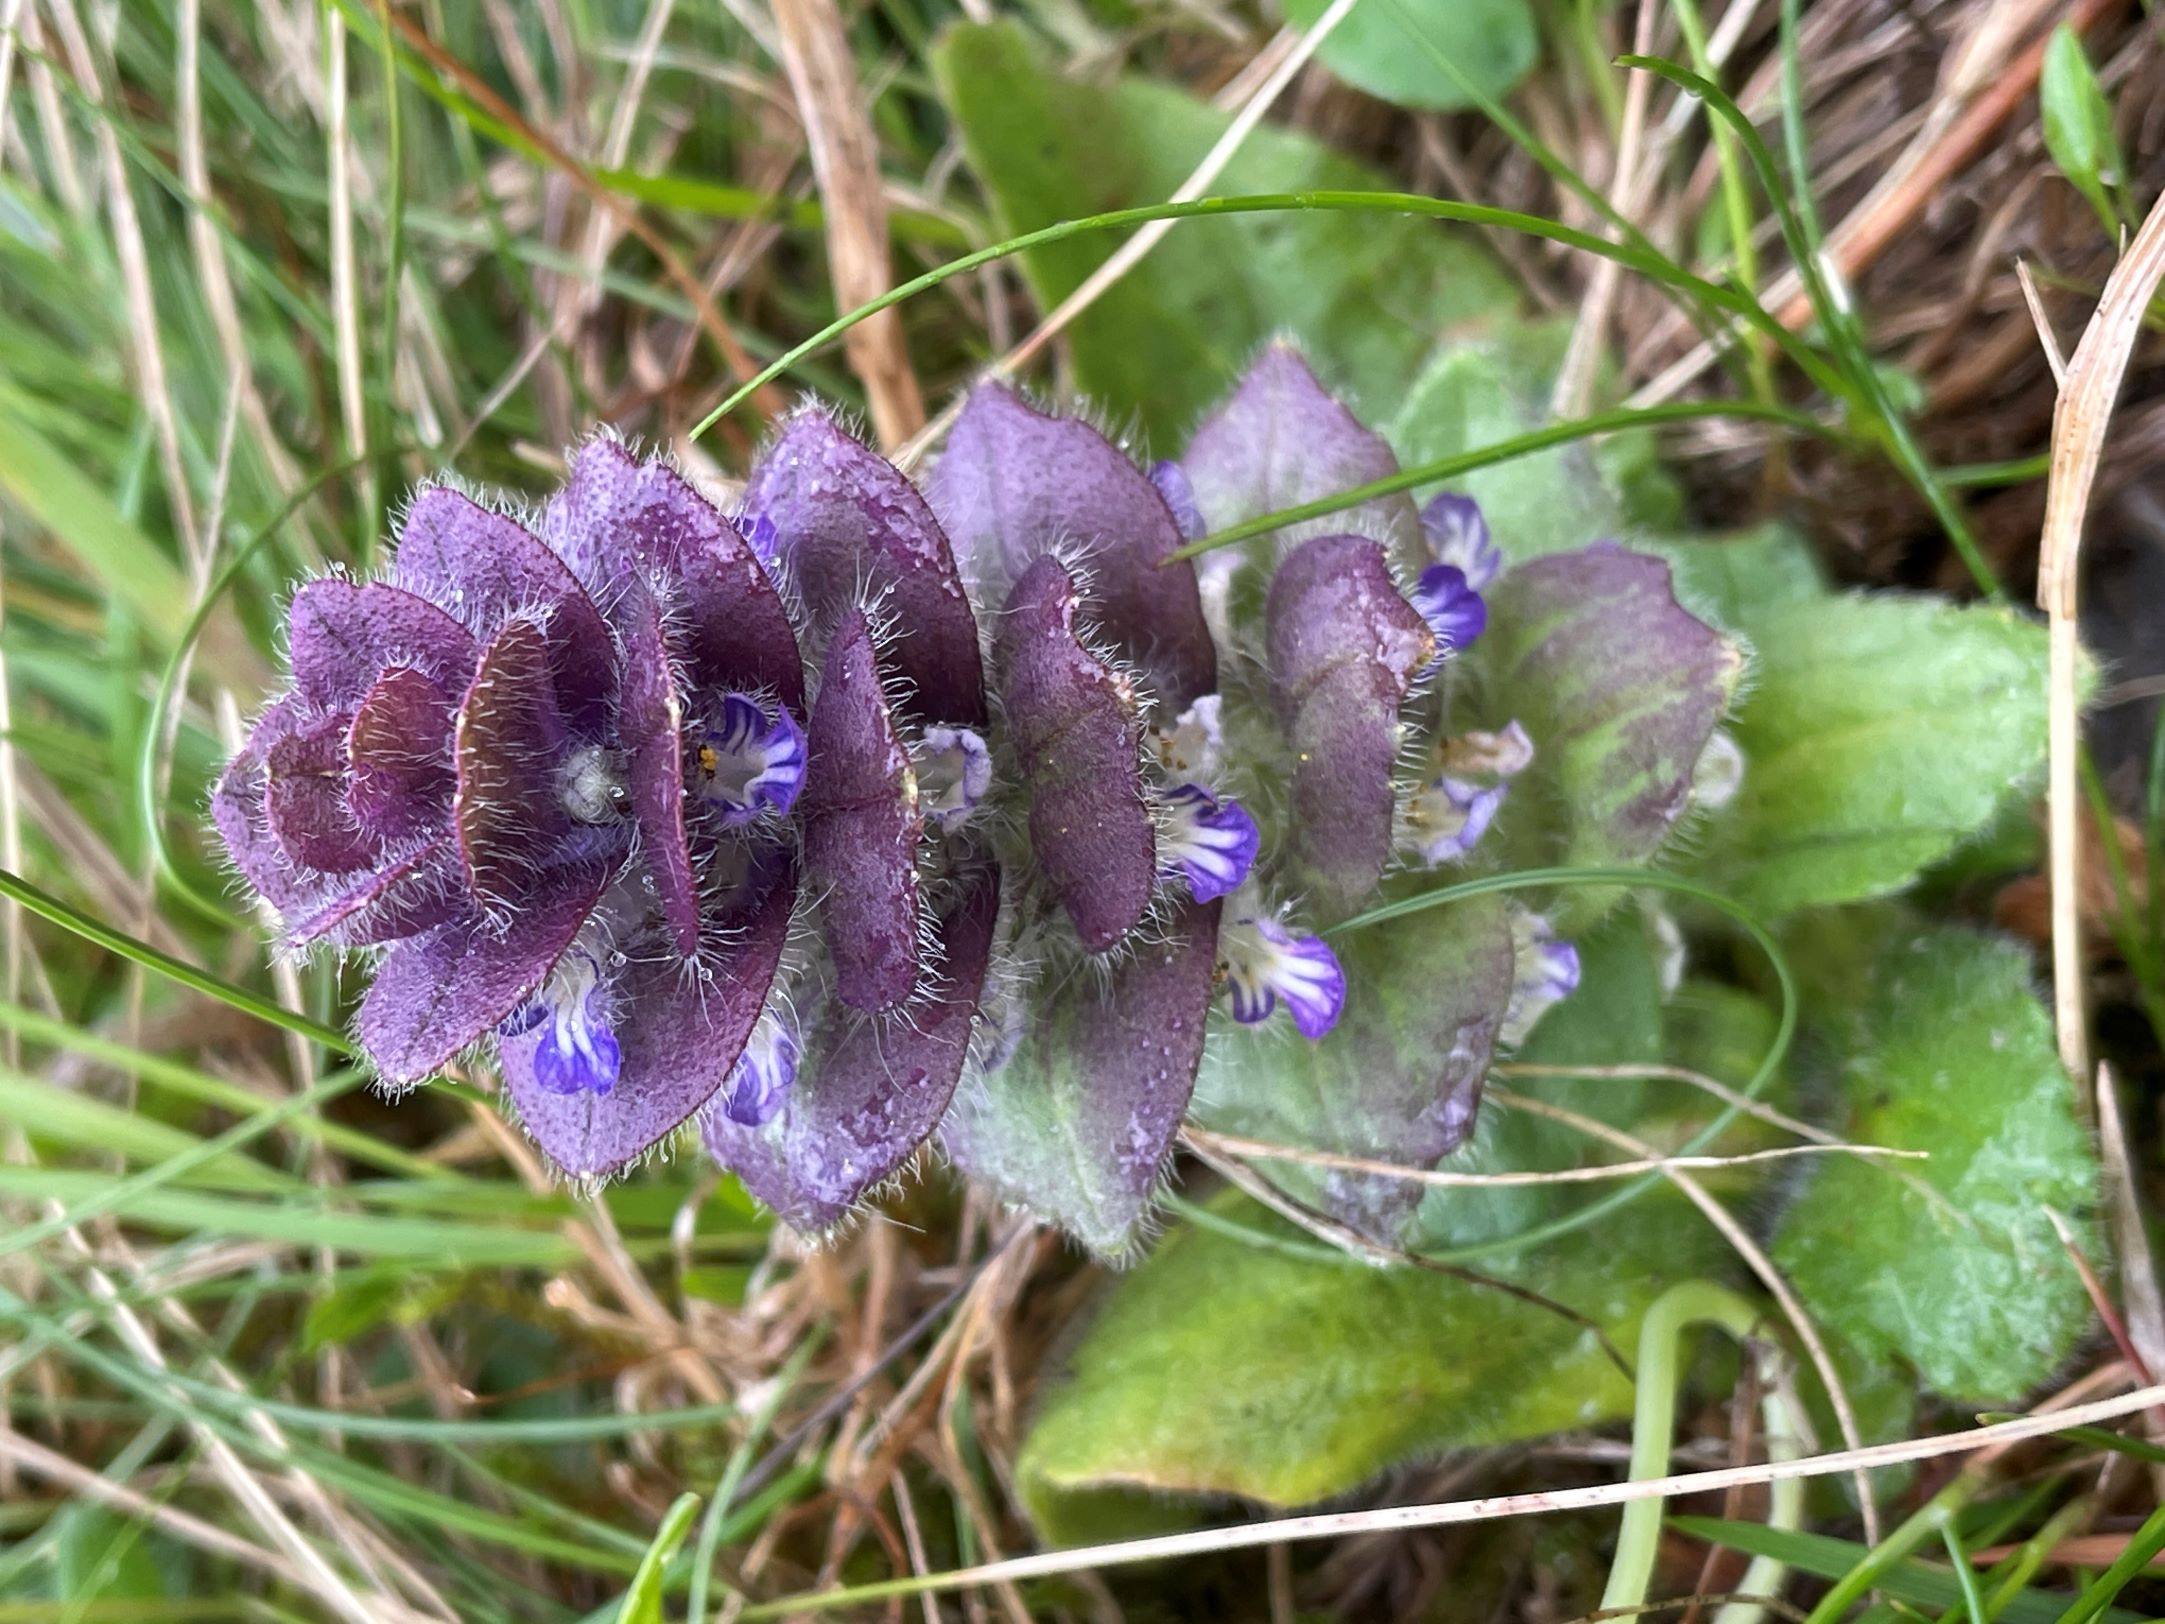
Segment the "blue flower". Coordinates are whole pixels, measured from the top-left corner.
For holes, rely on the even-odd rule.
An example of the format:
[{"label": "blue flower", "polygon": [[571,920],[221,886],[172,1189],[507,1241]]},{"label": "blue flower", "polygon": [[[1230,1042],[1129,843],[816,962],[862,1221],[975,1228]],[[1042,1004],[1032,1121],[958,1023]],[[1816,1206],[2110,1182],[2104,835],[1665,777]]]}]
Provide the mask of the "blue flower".
[{"label": "blue flower", "polygon": [[1507,793],[1505,784],[1486,786],[1471,783],[1445,774],[1419,790],[1408,804],[1402,840],[1426,865],[1433,867],[1462,859],[1472,851],[1491,824]]},{"label": "blue flower", "polygon": [[768,708],[747,694],[732,692],[725,697],[719,723],[698,733],[693,792],[718,812],[726,828],[751,823],[766,814],[786,815],[804,785],[807,755],[803,731],[784,707]]},{"label": "blue flower", "polygon": [[1225,926],[1220,943],[1234,1018],[1245,1025],[1263,1022],[1283,1003],[1303,1037],[1319,1040],[1335,1026],[1343,1009],[1347,987],[1342,969],[1330,947],[1317,936],[1296,937],[1273,919],[1249,916]]},{"label": "blue flower", "polygon": [[1257,857],[1261,837],[1253,818],[1235,799],[1215,796],[1198,784],[1183,784],[1166,795],[1158,842],[1159,872],[1165,878],[1185,877],[1192,898],[1206,903],[1236,890],[1246,878]]},{"label": "blue flower", "polygon": [[1581,961],[1576,945],[1558,938],[1546,918],[1514,904],[1510,917],[1515,955],[1513,987],[1501,1027],[1501,1042],[1514,1045],[1523,1041],[1546,1010],[1575,991],[1581,979]]},{"label": "blue flower", "polygon": [[1487,619],[1486,601],[1470,585],[1465,572],[1453,564],[1435,564],[1423,570],[1410,597],[1413,606],[1437,638],[1437,659],[1469,647],[1485,630]]},{"label": "blue flower", "polygon": [[725,1083],[721,1098],[722,1109],[730,1120],[747,1127],[758,1127],[771,1120],[779,1111],[797,1075],[801,1050],[794,1032],[779,1015],[771,1013],[758,1025]]},{"label": "blue flower", "polygon": [[992,773],[990,751],[982,735],[968,728],[934,726],[924,731],[913,762],[922,813],[928,822],[946,831],[960,826],[974,812],[990,788]]},{"label": "blue flower", "polygon": [[1469,497],[1447,493],[1438,495],[1422,508],[1420,518],[1425,540],[1436,563],[1457,568],[1472,591],[1485,591],[1502,569],[1503,562],[1478,503]]},{"label": "blue flower", "polygon": [[584,1092],[607,1096],[621,1073],[621,1046],[606,1016],[598,959],[586,949],[574,948],[560,960],[544,987],[500,1026],[505,1037],[521,1036],[547,1024],[532,1062],[536,1081],[549,1093],[567,1096]]}]

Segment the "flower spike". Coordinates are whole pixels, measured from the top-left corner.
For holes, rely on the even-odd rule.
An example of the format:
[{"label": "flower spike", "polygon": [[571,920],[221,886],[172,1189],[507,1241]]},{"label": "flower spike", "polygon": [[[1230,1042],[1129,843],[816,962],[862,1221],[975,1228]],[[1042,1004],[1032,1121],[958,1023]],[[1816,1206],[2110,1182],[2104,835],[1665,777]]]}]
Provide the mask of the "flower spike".
[{"label": "flower spike", "polygon": [[[312,581],[291,602],[289,688],[270,699],[211,793],[212,822],[287,946],[369,951],[372,973],[351,1018],[360,1049],[391,1087],[493,1057],[506,1107],[567,1177],[614,1177],[690,1128],[747,1193],[806,1235],[828,1235],[937,1137],[963,1173],[1114,1258],[1139,1244],[1186,1117],[1332,1152],[1431,1168],[1471,1133],[1490,1060],[1578,982],[1577,934],[1608,904],[1593,890],[1561,895],[1548,919],[1482,896],[1336,938],[1300,933],[1260,899],[1294,897],[1318,930],[1411,894],[1405,867],[1493,857],[1515,800],[1534,808],[1507,855],[1614,864],[1652,857],[1684,814],[1734,795],[1741,761],[1723,728],[1743,653],[1680,607],[1663,562],[1607,545],[1511,567],[1472,500],[1395,494],[1188,562],[1172,555],[1211,532],[1394,473],[1396,456],[1287,344],[1270,344],[1179,459],[1146,468],[1090,423],[989,382],[973,391],[921,486],[813,404],[780,423],[726,514],[678,468],[601,430],[570,451],[565,482],[536,507],[435,484],[412,498],[382,578]],[[1374,1237],[1400,1243],[1422,1192],[1401,1182],[1285,1163],[1261,1173]],[[1421,687],[1445,656],[1466,664],[1442,693]]]}]

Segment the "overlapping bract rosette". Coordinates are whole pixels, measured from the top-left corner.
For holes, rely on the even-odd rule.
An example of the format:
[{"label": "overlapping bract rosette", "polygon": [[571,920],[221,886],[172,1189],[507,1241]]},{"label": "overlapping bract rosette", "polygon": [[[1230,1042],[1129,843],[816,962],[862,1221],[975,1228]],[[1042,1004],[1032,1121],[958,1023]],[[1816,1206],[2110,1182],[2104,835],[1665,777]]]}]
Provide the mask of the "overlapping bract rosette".
[{"label": "overlapping bract rosette", "polygon": [[[1371,985],[1324,932],[1429,868],[1467,862],[1544,741],[1507,721],[1452,727],[1450,666],[1504,602],[1610,659],[1710,675],[1683,709],[1627,687],[1624,707],[1537,637],[1521,663],[1578,694],[1586,726],[1633,740],[1640,771],[1618,812],[1651,849],[1685,810],[1692,775],[1734,683],[1735,651],[1677,607],[1659,562],[1610,548],[1499,574],[1500,560],[1475,508],[1398,497],[1200,559],[1173,555],[1217,529],[1392,473],[1396,463],[1288,349],[1269,349],[1185,457],[1147,472],[1086,422],[1043,411],[998,383],[971,397],[922,491],[814,405],[789,418],[728,516],[665,464],[602,436],[574,451],[566,486],[525,518],[443,485],[406,512],[388,575],[312,581],[295,595],[291,689],[265,711],[214,793],[215,823],[288,944],[379,954],[354,1022],[361,1047],[393,1086],[492,1046],[513,1108],[547,1156],[570,1175],[612,1175],[695,1121],[708,1150],[787,1221],[811,1233],[842,1221],[935,1139],[962,1170],[1108,1254],[1141,1233],[1214,1030],[1307,1047],[1388,1072],[1354,1088],[1326,1147],[1433,1163],[1465,1137],[1491,1050],[1576,977],[1571,947],[1525,911],[1498,906],[1451,934],[1481,950],[1391,966]],[[1586,579],[1640,601],[1635,619],[1575,632]],[[1388,1228],[1389,1203],[1350,1185],[1335,1204]]]}]

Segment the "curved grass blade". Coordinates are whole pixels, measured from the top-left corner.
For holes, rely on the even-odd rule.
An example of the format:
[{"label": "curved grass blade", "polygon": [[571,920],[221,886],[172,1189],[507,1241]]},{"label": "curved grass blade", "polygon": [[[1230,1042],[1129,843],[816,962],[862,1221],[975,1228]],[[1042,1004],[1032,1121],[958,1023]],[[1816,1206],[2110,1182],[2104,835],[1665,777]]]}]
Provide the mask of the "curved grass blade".
[{"label": "curved grass blade", "polygon": [[698,439],[752,395],[863,320],[954,277],[1030,249],[1098,231],[1123,229],[1156,221],[1280,212],[1396,213],[1519,232],[1614,261],[1671,290],[1689,292],[1765,334],[1819,387],[1838,400],[1849,394],[1849,380],[1746,295],[1698,277],[1664,258],[1545,218],[1509,210],[1406,193],[1322,190],[1296,193],[1236,195],[1138,206],[1051,225],[958,257],[901,284],[834,321],[786,351],[735,390],[691,430],[689,438]]},{"label": "curved grass blade", "polygon": [[95,945],[260,1020],[346,1055],[353,1052],[352,1042],[344,1033],[241,988],[106,924],[49,895],[11,871],[0,869],[0,895]]},{"label": "curved grass blade", "polygon": [[1712,418],[1735,418],[1775,423],[1840,443],[1840,431],[1804,412],[1750,402],[1692,402],[1666,403],[1644,408],[1618,408],[1559,423],[1482,447],[1406,468],[1387,477],[1294,507],[1256,517],[1192,542],[1170,556],[1180,560],[1313,519],[1345,511],[1374,499],[1447,480],[1563,444],[1623,430]]}]

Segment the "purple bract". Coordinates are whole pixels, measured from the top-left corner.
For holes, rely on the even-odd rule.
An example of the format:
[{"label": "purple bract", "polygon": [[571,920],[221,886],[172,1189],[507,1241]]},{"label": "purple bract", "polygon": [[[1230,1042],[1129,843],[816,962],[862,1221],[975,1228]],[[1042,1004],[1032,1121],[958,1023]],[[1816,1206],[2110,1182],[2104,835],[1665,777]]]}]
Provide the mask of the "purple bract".
[{"label": "purple bract", "polygon": [[[1145,470],[1095,429],[990,383],[973,393],[922,491],[816,407],[791,416],[750,473],[741,512],[726,515],[671,467],[602,435],[574,452],[565,486],[532,514],[431,486],[412,500],[384,579],[311,581],[292,601],[290,690],[272,701],[215,789],[213,817],[237,868],[278,917],[285,945],[376,952],[354,1030],[387,1085],[402,1088],[463,1057],[494,1061],[510,1105],[550,1159],[572,1176],[617,1174],[695,1120],[708,1149],[793,1226],[830,1230],[937,1136],[961,1169],[1113,1255],[1141,1232],[1191,1098],[1213,1008],[1288,1045],[1377,1044],[1384,977],[1419,975],[1319,936],[1433,865],[1491,861],[1541,744],[1517,724],[1451,730],[1455,665],[1488,627],[1503,558],[1470,501],[1394,497],[1191,564],[1176,554],[1213,530],[1394,473],[1393,455],[1282,345],[1269,350],[1182,460]],[[1429,1158],[1468,1122],[1492,1033],[1518,1034],[1577,982],[1577,955],[1534,913],[1510,928],[1509,960],[1454,995],[1493,1002],[1419,1026],[1480,1037],[1443,1067],[1424,1060],[1378,1095],[1421,1121],[1409,1149]],[[1670,657],[1617,625],[1604,634],[1644,671]],[[1686,644],[1705,629],[1673,607],[1661,635]],[[1544,605],[1571,590],[1545,560]],[[1661,736],[1696,761],[1704,738]],[[1671,816],[1641,796],[1634,818]]]}]

